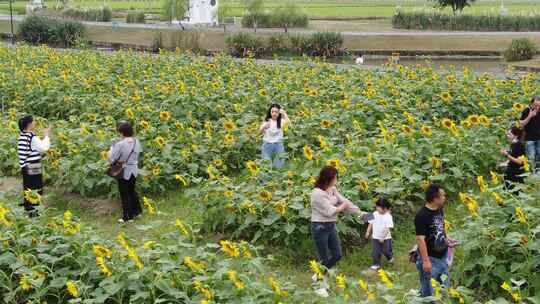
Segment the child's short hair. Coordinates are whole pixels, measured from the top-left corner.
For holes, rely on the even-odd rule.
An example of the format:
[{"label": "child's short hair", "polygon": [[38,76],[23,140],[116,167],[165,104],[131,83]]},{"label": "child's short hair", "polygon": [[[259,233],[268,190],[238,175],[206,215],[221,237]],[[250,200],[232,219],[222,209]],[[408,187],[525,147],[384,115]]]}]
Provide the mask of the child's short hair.
[{"label": "child's short hair", "polygon": [[379,198],[375,203],[376,206],[386,209],[391,209],[391,205],[389,201],[384,198]]},{"label": "child's short hair", "polygon": [[522,139],[523,135],[523,129],[519,128],[521,127],[513,126],[510,130],[510,132],[514,135],[520,140]]}]

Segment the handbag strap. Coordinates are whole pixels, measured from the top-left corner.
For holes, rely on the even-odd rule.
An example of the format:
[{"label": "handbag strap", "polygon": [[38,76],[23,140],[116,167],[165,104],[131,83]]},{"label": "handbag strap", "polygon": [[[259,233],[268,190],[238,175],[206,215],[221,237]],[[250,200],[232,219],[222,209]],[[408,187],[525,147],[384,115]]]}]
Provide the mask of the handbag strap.
[{"label": "handbag strap", "polygon": [[[132,149],[130,153],[126,159],[126,160],[121,163],[127,163],[129,159],[134,151],[136,145],[136,141],[134,138],[134,143]],[[116,163],[120,162],[120,160],[122,156],[121,152],[119,156],[115,162]]]}]

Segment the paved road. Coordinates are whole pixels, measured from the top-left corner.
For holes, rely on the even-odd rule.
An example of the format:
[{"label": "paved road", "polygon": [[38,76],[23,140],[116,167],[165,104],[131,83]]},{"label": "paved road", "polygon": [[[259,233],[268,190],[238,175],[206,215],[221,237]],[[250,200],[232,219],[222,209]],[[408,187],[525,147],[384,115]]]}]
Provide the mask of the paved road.
[{"label": "paved road", "polygon": [[[401,30],[393,32],[373,32],[369,31],[365,32],[357,31],[342,31],[342,35],[351,36],[416,36],[431,37],[439,36],[457,37],[455,36],[477,37],[481,36],[486,37],[540,37],[540,32],[489,32],[467,31],[429,31],[407,30]],[[132,24],[117,22],[95,22],[83,21],[82,23],[89,26],[118,27],[124,28],[147,29],[177,29],[182,28],[178,25],[160,24]],[[230,32],[252,32],[252,29],[248,29],[228,26],[227,31]],[[290,32],[306,34],[314,33],[316,31],[299,29],[291,29]],[[268,33],[283,32],[279,29],[258,29],[258,32],[263,33]],[[10,15],[0,14],[0,20],[10,20]],[[213,31],[224,31],[220,28],[205,28],[206,30]],[[203,27],[191,25],[183,25],[187,28],[203,28]],[[21,21],[25,16],[14,16],[14,20]]]}]

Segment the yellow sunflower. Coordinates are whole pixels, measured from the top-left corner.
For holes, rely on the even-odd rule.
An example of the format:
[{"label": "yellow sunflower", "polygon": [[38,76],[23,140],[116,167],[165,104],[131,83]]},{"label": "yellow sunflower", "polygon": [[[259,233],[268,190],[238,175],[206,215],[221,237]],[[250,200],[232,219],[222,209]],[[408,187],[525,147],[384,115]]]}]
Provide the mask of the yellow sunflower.
[{"label": "yellow sunflower", "polygon": [[144,120],[140,122],[140,124],[141,128],[146,129],[150,128],[150,123],[147,121]]},{"label": "yellow sunflower", "polygon": [[135,115],[133,110],[130,108],[126,109],[125,112],[126,116],[130,119],[134,119]]},{"label": "yellow sunflower", "polygon": [[263,190],[259,192],[259,195],[258,193],[260,199],[264,201],[268,201],[272,199],[272,194],[269,192],[265,190]]},{"label": "yellow sunflower", "polygon": [[432,131],[431,127],[427,126],[428,125],[423,125],[421,128],[422,135],[423,133],[424,135],[430,137],[428,136],[432,136]]},{"label": "yellow sunflower", "polygon": [[467,119],[467,120],[471,125],[475,125],[479,123],[479,117],[476,115],[470,115]]},{"label": "yellow sunflower", "polygon": [[451,126],[454,126],[454,122],[451,120],[447,118],[444,118],[441,123],[441,125],[445,128],[449,129],[453,127]]},{"label": "yellow sunflower", "polygon": [[227,131],[231,131],[235,129],[236,127],[237,126],[233,122],[229,120],[230,121],[226,121],[223,125],[223,126]]},{"label": "yellow sunflower", "polygon": [[159,115],[160,119],[164,121],[166,121],[170,120],[171,116],[171,113],[167,111],[161,111]]},{"label": "yellow sunflower", "polygon": [[246,166],[249,170],[252,175],[257,175],[259,173],[259,169],[257,165],[254,161],[248,161],[246,164]]},{"label": "yellow sunflower", "polygon": [[516,112],[520,112],[524,110],[525,109],[525,105],[524,105],[520,103],[514,103],[512,107]]},{"label": "yellow sunflower", "polygon": [[312,160],[313,158],[313,150],[307,145],[306,144],[303,148],[303,152],[305,157],[307,158],[305,159]]},{"label": "yellow sunflower", "polygon": [[154,140],[155,143],[161,148],[163,148],[165,146],[166,142],[164,138],[160,136],[157,136]]},{"label": "yellow sunflower", "polygon": [[267,91],[264,89],[260,89],[258,92],[259,96],[264,97],[268,95]]},{"label": "yellow sunflower", "polygon": [[407,135],[409,135],[413,133],[413,129],[410,127],[406,125],[403,125],[402,127],[402,131]]},{"label": "yellow sunflower", "polygon": [[440,94],[441,99],[445,102],[448,102],[450,100],[451,96],[449,92],[445,91]]},{"label": "yellow sunflower", "polygon": [[223,165],[223,161],[220,159],[215,159],[214,161],[213,159],[213,164],[217,167],[221,167]]},{"label": "yellow sunflower", "polygon": [[225,142],[230,145],[231,144],[233,144],[235,140],[235,137],[233,135],[229,134],[227,134],[224,139],[225,139]]},{"label": "yellow sunflower", "polygon": [[333,123],[329,120],[325,119],[323,119],[320,124],[321,124],[321,127],[325,128],[329,128],[332,124]]}]

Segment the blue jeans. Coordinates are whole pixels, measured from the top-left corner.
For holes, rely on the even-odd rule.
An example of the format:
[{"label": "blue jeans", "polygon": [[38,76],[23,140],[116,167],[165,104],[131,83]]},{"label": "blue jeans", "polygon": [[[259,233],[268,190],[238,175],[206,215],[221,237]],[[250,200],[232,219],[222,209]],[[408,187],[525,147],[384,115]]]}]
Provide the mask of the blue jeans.
[{"label": "blue jeans", "polygon": [[528,158],[531,170],[531,172],[535,172],[535,168],[539,167],[540,161],[540,140],[536,140],[538,141],[526,141],[526,146],[525,144],[527,157]]},{"label": "blue jeans", "polygon": [[320,263],[328,269],[329,269],[336,265],[341,258],[342,254],[340,243],[336,228],[336,224],[333,222],[324,223],[320,222],[311,222],[311,228],[312,234],[315,244],[319,258]]},{"label": "blue jeans", "polygon": [[272,166],[278,168],[282,168],[284,164],[283,159],[279,155],[285,152],[283,143],[279,142],[277,143],[273,143],[263,142],[262,149],[262,157],[263,159],[271,162]]},{"label": "blue jeans", "polygon": [[[430,261],[432,265],[431,273],[427,273],[423,271],[423,263],[421,258],[419,255],[416,265],[420,275],[420,282],[421,286],[420,291],[421,297],[428,297],[434,294],[433,288],[431,284],[431,278],[435,279],[441,284],[447,288],[451,287],[450,286],[450,281],[449,268],[446,255],[441,259],[429,256]],[[443,279],[443,275],[444,277],[444,282]]]}]

